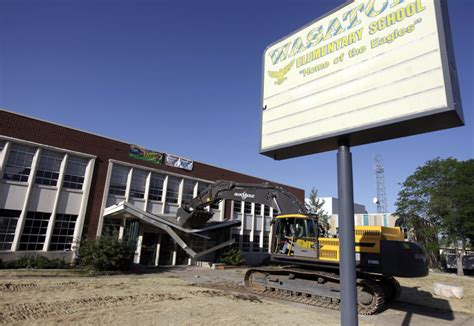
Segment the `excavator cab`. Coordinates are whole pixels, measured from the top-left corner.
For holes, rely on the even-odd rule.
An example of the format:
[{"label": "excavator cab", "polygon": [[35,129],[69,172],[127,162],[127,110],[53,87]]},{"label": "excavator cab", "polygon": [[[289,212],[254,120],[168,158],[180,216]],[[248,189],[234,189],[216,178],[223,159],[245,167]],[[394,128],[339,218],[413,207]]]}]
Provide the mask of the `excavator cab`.
[{"label": "excavator cab", "polygon": [[299,214],[288,214],[277,216],[274,221],[275,240],[275,244],[272,252],[275,254],[281,254],[289,256],[317,258],[317,246],[319,231],[317,221],[309,215]]}]

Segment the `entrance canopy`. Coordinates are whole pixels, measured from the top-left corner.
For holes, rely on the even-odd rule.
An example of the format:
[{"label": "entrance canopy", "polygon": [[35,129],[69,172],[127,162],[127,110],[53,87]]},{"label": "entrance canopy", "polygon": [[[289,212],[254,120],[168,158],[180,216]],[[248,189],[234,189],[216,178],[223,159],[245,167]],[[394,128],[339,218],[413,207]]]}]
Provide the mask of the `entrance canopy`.
[{"label": "entrance canopy", "polygon": [[154,226],[168,233],[176,242],[192,259],[196,259],[207,254],[230,245],[234,244],[234,238],[206,250],[196,253],[176,232],[182,232],[186,234],[210,240],[210,239],[206,234],[211,231],[222,229],[228,229],[232,227],[236,227],[240,225],[240,221],[233,221],[211,222],[207,223],[203,228],[195,229],[187,229],[180,226],[173,222],[173,217],[164,215],[160,216],[145,211],[127,202],[123,201],[115,205],[106,208],[104,212],[104,218],[107,217],[136,218],[143,222]]}]

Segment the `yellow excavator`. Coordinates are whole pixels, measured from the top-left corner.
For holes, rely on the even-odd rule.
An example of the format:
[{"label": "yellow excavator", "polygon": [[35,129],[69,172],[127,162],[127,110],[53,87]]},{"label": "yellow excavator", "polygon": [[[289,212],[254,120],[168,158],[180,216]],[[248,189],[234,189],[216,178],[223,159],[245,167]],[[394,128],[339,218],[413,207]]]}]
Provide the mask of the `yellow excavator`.
[{"label": "yellow excavator", "polygon": [[[325,232],[318,221],[318,215],[308,214],[304,205],[291,193],[280,187],[267,184],[242,184],[226,181],[218,181],[200,194],[189,203],[183,205],[177,212],[177,221],[180,226],[186,228],[194,228],[205,224],[213,215],[205,208],[224,199],[241,200],[270,206],[279,213],[272,219],[270,250],[272,266],[249,269],[245,276],[245,285],[259,294],[276,298],[339,310],[340,298],[339,267],[339,239],[324,236]],[[399,227],[361,226],[355,228],[355,253],[357,273],[357,289],[358,313],[367,315],[374,314],[382,310],[385,304],[400,297],[401,287],[394,277],[405,277],[410,278],[427,276],[428,272],[426,255],[422,247],[417,243],[404,241],[403,234]]]}]

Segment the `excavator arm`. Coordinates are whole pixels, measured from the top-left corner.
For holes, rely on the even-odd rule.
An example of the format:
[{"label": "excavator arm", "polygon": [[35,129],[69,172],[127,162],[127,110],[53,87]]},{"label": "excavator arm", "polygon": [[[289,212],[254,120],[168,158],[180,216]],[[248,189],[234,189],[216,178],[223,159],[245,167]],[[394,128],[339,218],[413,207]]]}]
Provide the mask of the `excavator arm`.
[{"label": "excavator arm", "polygon": [[267,184],[255,184],[237,183],[229,181],[218,181],[202,192],[189,203],[184,203],[179,209],[177,213],[177,221],[180,226],[184,227],[195,228],[203,225],[213,216],[212,212],[207,211],[206,207],[226,199],[250,202],[267,205],[278,211],[281,214],[286,214],[295,213],[306,214],[307,212],[305,207],[293,194],[278,186]]}]

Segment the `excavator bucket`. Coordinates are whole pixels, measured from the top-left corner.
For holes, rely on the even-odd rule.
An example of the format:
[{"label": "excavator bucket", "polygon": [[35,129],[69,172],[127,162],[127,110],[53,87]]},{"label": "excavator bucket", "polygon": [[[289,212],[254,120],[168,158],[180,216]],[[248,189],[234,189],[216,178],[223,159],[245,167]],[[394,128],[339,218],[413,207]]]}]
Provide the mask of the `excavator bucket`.
[{"label": "excavator bucket", "polygon": [[188,228],[192,229],[199,228],[203,227],[206,223],[208,221],[213,217],[213,213],[208,211],[202,210],[197,209],[192,211],[188,211],[182,207],[180,207],[177,212],[177,224],[184,228]]}]

